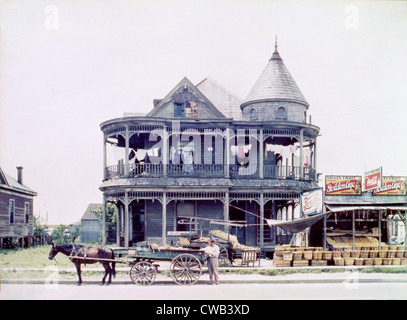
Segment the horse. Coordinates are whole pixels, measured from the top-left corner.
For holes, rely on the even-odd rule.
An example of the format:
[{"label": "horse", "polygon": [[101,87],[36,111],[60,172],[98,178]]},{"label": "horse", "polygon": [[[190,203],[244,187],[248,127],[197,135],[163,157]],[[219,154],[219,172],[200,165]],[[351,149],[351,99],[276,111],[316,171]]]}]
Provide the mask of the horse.
[{"label": "horse", "polygon": [[[105,270],[105,273],[101,283],[101,285],[105,285],[105,279],[109,273],[109,278],[107,284],[108,286],[111,282],[112,274],[115,278],[116,273],[115,268],[115,262],[111,262],[112,268],[109,261],[101,261],[97,259],[107,259],[114,260],[115,258],[114,252],[111,248],[96,246],[88,246],[69,244],[57,244],[55,245],[52,241],[52,246],[48,258],[51,260],[60,252],[68,257],[74,264],[76,268],[78,277],[78,285],[82,285],[81,270],[81,264],[93,264],[98,262],[102,264]],[[75,257],[83,257],[82,259],[74,258]]]}]

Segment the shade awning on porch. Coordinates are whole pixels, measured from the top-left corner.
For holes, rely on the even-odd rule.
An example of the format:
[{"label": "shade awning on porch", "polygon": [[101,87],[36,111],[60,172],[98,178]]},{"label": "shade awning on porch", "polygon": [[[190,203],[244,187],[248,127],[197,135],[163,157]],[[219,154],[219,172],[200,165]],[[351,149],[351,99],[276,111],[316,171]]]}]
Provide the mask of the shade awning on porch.
[{"label": "shade awning on porch", "polygon": [[306,229],[314,224],[320,220],[324,218],[324,216],[328,214],[330,212],[325,212],[318,214],[312,215],[289,221],[285,221],[269,219],[265,219],[268,225],[271,226],[277,226],[289,232],[296,233],[300,232]]}]

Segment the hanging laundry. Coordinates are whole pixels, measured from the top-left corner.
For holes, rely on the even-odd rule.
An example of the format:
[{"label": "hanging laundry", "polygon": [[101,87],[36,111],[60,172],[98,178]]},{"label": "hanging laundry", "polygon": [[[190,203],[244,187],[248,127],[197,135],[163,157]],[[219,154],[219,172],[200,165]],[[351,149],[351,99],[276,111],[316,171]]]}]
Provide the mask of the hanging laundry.
[{"label": "hanging laundry", "polygon": [[238,147],[236,146],[232,146],[230,147],[231,153],[233,156],[239,155],[238,154]]},{"label": "hanging laundry", "polygon": [[238,149],[238,158],[244,158],[245,156],[245,147],[243,146],[239,146]]},{"label": "hanging laundry", "polygon": [[304,148],[303,151],[303,157],[304,165],[305,167],[309,167],[310,165],[310,152],[309,148]]},{"label": "hanging laundry", "polygon": [[183,172],[188,173],[194,172],[193,171],[193,152],[188,151],[184,151],[183,153],[182,151],[183,168]]},{"label": "hanging laundry", "polygon": [[145,158],[147,153],[147,150],[143,149],[138,149],[135,153],[136,157],[138,161],[144,161]]}]

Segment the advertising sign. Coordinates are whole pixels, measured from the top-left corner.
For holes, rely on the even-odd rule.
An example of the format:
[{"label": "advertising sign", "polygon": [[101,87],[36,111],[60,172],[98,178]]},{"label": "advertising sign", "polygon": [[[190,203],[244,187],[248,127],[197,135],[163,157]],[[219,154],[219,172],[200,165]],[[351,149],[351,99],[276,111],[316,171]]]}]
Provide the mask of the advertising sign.
[{"label": "advertising sign", "polygon": [[302,203],[302,210],[304,215],[315,214],[317,214],[322,213],[323,209],[323,196],[322,187],[321,189],[317,189],[312,191],[306,192],[303,193],[301,197]]},{"label": "advertising sign", "polygon": [[364,173],[364,191],[367,191],[377,189],[381,187],[382,185],[382,169],[381,167]]},{"label": "advertising sign", "polygon": [[362,176],[325,176],[325,195],[354,195],[358,196],[361,195],[362,189]]},{"label": "advertising sign", "polygon": [[383,176],[382,179],[382,185],[379,189],[373,190],[373,195],[406,195],[406,185],[407,177],[403,177]]}]

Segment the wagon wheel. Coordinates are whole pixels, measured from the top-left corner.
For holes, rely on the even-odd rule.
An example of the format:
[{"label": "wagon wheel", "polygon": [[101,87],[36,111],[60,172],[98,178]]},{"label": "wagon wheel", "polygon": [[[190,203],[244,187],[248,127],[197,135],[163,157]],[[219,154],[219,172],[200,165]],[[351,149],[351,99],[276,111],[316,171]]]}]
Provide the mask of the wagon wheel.
[{"label": "wagon wheel", "polygon": [[140,285],[148,285],[152,284],[155,280],[157,273],[157,271],[155,267],[152,263],[146,261],[142,261],[135,264],[130,270],[130,277],[135,284]]},{"label": "wagon wheel", "polygon": [[229,255],[228,253],[228,249],[227,251],[226,247],[221,244],[218,244],[219,248],[219,260],[223,262],[228,260]]},{"label": "wagon wheel", "polygon": [[171,276],[174,281],[178,284],[185,284],[189,285],[194,284],[198,281],[202,273],[202,265],[198,258],[193,255],[189,254],[180,254],[173,259],[171,263],[170,270]]}]

